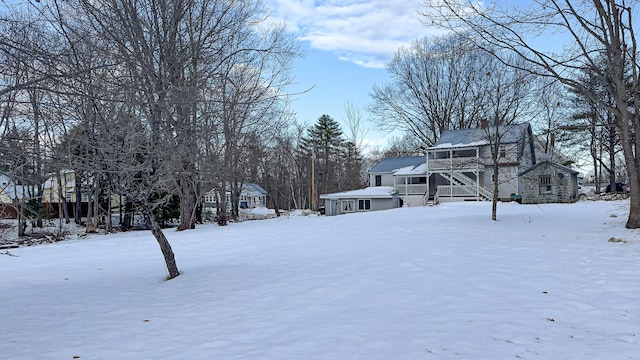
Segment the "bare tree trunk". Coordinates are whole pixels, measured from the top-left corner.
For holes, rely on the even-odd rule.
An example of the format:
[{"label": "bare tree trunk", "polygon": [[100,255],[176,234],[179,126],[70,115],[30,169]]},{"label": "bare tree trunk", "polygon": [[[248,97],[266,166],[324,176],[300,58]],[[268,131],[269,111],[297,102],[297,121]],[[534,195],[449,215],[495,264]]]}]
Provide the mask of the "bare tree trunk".
[{"label": "bare tree trunk", "polygon": [[174,253],[168,240],[162,231],[160,226],[156,220],[150,205],[146,199],[138,198],[135,203],[143,214],[147,226],[151,231],[159,245],[164,258],[167,269],[169,274],[167,280],[174,278],[180,275],[175,259]]},{"label": "bare tree trunk", "polygon": [[195,184],[191,179],[186,179],[183,177],[179,180],[180,208],[180,218],[179,225],[177,229],[179,231],[195,228],[195,223],[196,201],[197,202]]},{"label": "bare tree trunk", "polygon": [[76,171],[74,174],[75,178],[75,192],[76,196],[75,203],[75,207],[74,220],[77,225],[81,225],[82,209],[82,205],[81,201],[82,197],[82,174]]},{"label": "bare tree trunk", "polygon": [[18,236],[22,237],[23,236],[25,235],[25,226],[22,225],[26,223],[24,211],[25,204],[23,203],[22,203],[18,205],[19,212],[18,210]]},{"label": "bare tree trunk", "polygon": [[[494,183],[493,191],[492,208],[492,220],[497,222],[497,205],[499,198],[499,169],[497,156],[493,155],[494,161],[493,171]],[[491,151],[494,152],[494,150]]]}]

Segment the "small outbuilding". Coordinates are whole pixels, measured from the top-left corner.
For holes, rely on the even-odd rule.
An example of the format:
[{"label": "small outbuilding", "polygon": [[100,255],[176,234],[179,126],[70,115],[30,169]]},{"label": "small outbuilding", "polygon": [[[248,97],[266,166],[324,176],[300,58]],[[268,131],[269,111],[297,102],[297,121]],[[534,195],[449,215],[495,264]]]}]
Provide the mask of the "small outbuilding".
[{"label": "small outbuilding", "polygon": [[325,211],[326,216],[350,213],[367,211],[386,210],[398,207],[398,193],[394,187],[386,186],[375,186],[362,189],[329,194],[321,194],[319,199],[324,200]]},{"label": "small outbuilding", "polygon": [[568,167],[546,160],[534,165],[519,173],[519,195],[522,203],[527,204],[552,203],[568,203],[575,202],[578,198],[578,172]]}]

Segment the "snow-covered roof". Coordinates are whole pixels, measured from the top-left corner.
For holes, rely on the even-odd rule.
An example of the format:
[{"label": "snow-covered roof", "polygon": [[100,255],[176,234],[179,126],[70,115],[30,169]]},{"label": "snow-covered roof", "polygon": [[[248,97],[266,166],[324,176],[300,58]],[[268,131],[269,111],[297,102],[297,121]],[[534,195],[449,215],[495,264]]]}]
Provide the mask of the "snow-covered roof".
[{"label": "snow-covered roof", "polygon": [[392,174],[395,176],[405,176],[418,175],[422,175],[426,174],[427,169],[427,165],[425,159],[423,158],[422,157],[423,163],[417,166],[410,166],[399,169]]},{"label": "snow-covered roof", "polygon": [[489,144],[490,143],[486,140],[479,140],[481,141],[477,141],[469,143],[459,143],[455,144],[451,143],[438,143],[432,147],[430,148],[454,148],[469,147],[473,147],[485,145]]},{"label": "snow-covered roof", "polygon": [[410,157],[388,158],[384,159],[370,170],[370,173],[386,173],[391,172],[411,166],[412,167],[416,167],[422,164],[426,163],[426,156],[412,156]]},{"label": "snow-covered roof", "polygon": [[397,191],[393,187],[383,186],[376,186],[374,187],[369,187],[362,189],[355,190],[336,193],[326,194],[321,194],[320,197],[322,199],[331,199],[354,198],[392,198]]},{"label": "snow-covered roof", "polygon": [[489,134],[495,134],[496,130],[501,136],[501,143],[505,144],[510,143],[516,143],[522,140],[527,130],[530,126],[527,122],[523,124],[517,124],[505,125],[497,127],[481,128],[460,129],[456,130],[446,130],[442,132],[438,141],[430,148],[442,148],[461,147],[485,145],[489,143]]},{"label": "snow-covered roof", "polygon": [[4,186],[0,187],[0,194],[3,193],[11,199],[14,200],[20,200],[27,199],[37,193],[37,188],[34,186],[19,185],[14,183],[11,183]]},{"label": "snow-covered roof", "polygon": [[[248,196],[253,197],[262,196],[267,194],[268,192],[263,188],[257,184],[253,183],[243,183],[242,186],[241,192]],[[213,194],[217,192],[216,188],[212,188],[208,193]],[[226,188],[227,192],[231,191],[230,190],[230,185],[231,184],[227,183]]]},{"label": "snow-covered roof", "polygon": [[13,200],[20,200],[25,199],[37,192],[35,186],[21,185],[11,180],[11,178],[4,174],[0,174],[0,194],[4,194],[8,197]]}]

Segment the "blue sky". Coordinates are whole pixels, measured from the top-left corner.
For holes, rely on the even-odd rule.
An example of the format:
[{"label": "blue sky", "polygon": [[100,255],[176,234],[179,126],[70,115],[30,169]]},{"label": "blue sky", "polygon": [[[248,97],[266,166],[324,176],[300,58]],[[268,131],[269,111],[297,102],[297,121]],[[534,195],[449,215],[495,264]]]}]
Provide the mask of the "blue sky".
[{"label": "blue sky", "polygon": [[[296,112],[298,121],[312,125],[322,114],[327,114],[343,124],[343,130],[347,132],[344,105],[349,102],[361,110],[364,120],[369,118],[365,107],[371,102],[369,94],[374,84],[383,84],[389,81],[385,66],[399,47],[408,45],[412,40],[428,34],[430,30],[420,23],[420,0],[267,0],[266,4],[271,10],[271,20],[286,22],[288,30],[296,34],[306,51],[306,57],[297,61],[294,71],[297,83],[291,90],[298,91],[313,87],[309,92],[295,97],[291,109]],[[370,144],[385,146],[390,135],[381,133],[367,122]]]}]

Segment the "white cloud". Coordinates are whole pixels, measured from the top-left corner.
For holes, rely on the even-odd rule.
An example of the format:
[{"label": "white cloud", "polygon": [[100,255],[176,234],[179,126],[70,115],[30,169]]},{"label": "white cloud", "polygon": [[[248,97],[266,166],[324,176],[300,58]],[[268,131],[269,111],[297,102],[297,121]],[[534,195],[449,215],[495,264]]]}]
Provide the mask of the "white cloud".
[{"label": "white cloud", "polygon": [[401,46],[409,44],[414,39],[434,31],[422,25],[418,11],[422,9],[419,0],[290,0],[269,0],[268,5],[271,9],[273,18],[286,23],[290,31],[297,32],[300,40],[308,42],[311,48],[334,52],[341,59],[366,67],[382,68],[391,58],[394,52]]}]

